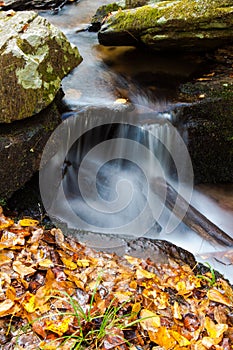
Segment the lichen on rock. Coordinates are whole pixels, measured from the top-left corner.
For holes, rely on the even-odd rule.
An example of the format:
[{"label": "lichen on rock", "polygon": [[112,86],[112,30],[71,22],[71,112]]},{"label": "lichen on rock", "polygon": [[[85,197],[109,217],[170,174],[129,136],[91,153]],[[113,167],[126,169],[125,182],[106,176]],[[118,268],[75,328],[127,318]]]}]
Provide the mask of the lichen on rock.
[{"label": "lichen on rock", "polygon": [[30,11],[14,12],[0,12],[0,108],[1,112],[0,117],[0,122],[8,122],[29,117],[39,112],[50,104],[55,97],[59,89],[62,78],[81,62],[82,59],[76,47],[71,44],[60,30],[34,12]]},{"label": "lichen on rock", "polygon": [[156,50],[165,50],[178,49],[193,51],[201,51],[218,47],[231,41],[233,36],[233,0],[216,1],[212,0],[195,1],[185,0],[169,0],[171,1],[150,2],[148,5],[129,10],[117,11],[107,18],[99,33],[99,40],[101,44],[108,45],[129,45],[129,37],[134,38],[134,43],[146,45]]}]

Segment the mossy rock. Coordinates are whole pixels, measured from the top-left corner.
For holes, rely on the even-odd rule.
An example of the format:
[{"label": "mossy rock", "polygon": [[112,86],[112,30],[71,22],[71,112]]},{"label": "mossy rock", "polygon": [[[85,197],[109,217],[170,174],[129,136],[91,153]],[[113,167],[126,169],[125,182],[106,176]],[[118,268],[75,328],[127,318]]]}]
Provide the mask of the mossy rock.
[{"label": "mossy rock", "polygon": [[31,11],[24,11],[20,12],[0,12],[0,112],[0,122],[8,123],[17,120],[26,118],[36,114],[49,105],[54,99],[60,87],[62,78],[67,75],[70,71],[80,63],[82,59],[77,48],[70,44],[64,34],[58,29],[36,13]]},{"label": "mossy rock", "polygon": [[196,183],[202,183],[207,182],[211,183],[226,182],[233,182],[233,84],[232,80],[233,72],[233,46],[229,46],[219,49],[210,56],[212,63],[209,67],[209,70],[197,79],[181,85],[180,88],[179,100],[188,104],[177,109],[178,128],[182,134],[186,135],[185,139],[192,160]]},{"label": "mossy rock", "polygon": [[216,48],[233,40],[233,0],[214,1],[212,0],[194,1],[190,0],[175,0],[171,1],[161,1],[134,9],[124,10],[120,10],[108,17],[102,26],[99,35],[99,40],[102,45],[145,45],[156,50],[170,50],[201,51]]},{"label": "mossy rock", "polygon": [[164,0],[122,0],[109,4],[100,6],[97,10],[91,21],[91,26],[89,27],[89,31],[94,31],[96,32],[100,30],[102,24],[107,16],[108,16],[113,12],[119,11],[127,9],[131,9],[144,6],[149,4],[153,4],[162,1],[166,1]]}]

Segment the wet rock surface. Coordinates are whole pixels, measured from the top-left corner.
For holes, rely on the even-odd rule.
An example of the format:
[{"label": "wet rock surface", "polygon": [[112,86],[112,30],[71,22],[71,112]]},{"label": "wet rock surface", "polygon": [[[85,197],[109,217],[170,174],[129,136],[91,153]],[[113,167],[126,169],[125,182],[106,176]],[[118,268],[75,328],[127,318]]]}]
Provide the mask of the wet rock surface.
[{"label": "wet rock surface", "polygon": [[32,176],[35,172],[39,170],[41,156],[46,143],[53,130],[58,126],[61,121],[61,117],[56,103],[54,101],[50,106],[35,116],[22,121],[18,121],[8,124],[0,124],[0,151],[1,155],[0,162],[0,176],[1,180],[0,185],[0,198],[9,198],[13,193],[24,185]]},{"label": "wet rock surface", "polygon": [[195,51],[204,51],[218,47],[232,41],[233,25],[233,4],[232,0],[218,1],[207,0],[200,2],[184,0],[178,1],[154,2],[148,5],[132,9],[114,12],[108,16],[99,33],[99,40],[102,45],[134,45],[136,46],[145,45],[155,50],[172,50]]},{"label": "wet rock surface", "polygon": [[42,10],[51,9],[55,10],[61,8],[64,4],[71,2],[68,0],[35,0],[5,0],[3,5],[1,9],[4,10],[8,10],[12,9],[17,11],[24,10],[31,10],[35,9]]},{"label": "wet rock surface", "polygon": [[45,19],[30,11],[18,12],[2,12],[0,14],[0,112],[0,123],[8,123],[12,121],[26,118],[36,114],[49,105],[53,100],[60,87],[61,79],[80,63],[82,59],[77,48],[70,44],[64,34]]},{"label": "wet rock surface", "polygon": [[233,180],[233,95],[233,46],[228,46],[218,50],[212,54],[212,63],[206,73],[194,80],[180,86],[180,93],[178,98],[183,102],[187,102],[186,106],[181,107],[177,110],[179,122],[178,128],[183,135],[187,130],[186,140],[192,161],[195,175],[195,180],[197,183],[214,182],[232,182]]}]

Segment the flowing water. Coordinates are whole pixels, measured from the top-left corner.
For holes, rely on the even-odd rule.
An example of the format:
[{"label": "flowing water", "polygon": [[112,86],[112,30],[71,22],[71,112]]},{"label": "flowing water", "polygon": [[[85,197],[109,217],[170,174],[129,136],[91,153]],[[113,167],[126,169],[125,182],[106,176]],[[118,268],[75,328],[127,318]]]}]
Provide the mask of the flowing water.
[{"label": "flowing water", "polygon": [[[199,186],[192,192],[192,173],[188,155],[184,153],[185,147],[172,126],[174,116],[171,111],[178,83],[186,79],[196,72],[201,62],[201,58],[193,58],[189,56],[168,57],[141,51],[132,47],[122,48],[109,47],[105,48],[98,44],[97,34],[85,31],[98,6],[112,2],[108,0],[81,0],[80,2],[64,7],[56,16],[49,12],[41,13],[51,22],[60,28],[78,48],[84,60],[70,75],[63,80],[62,86],[65,93],[64,101],[69,111],[63,115],[66,125],[60,148],[61,152],[53,167],[58,170],[63,166],[62,174],[56,189],[56,196],[50,205],[50,212],[73,227],[88,231],[138,237],[142,235],[152,238],[166,239],[194,253],[199,260],[208,261],[233,282],[232,266],[233,262],[233,249],[228,249],[204,240],[173,217],[150,190],[150,184],[155,176],[165,176],[187,200],[224,231],[233,237],[233,186]],[[96,236],[91,235],[90,245],[98,245],[97,238],[93,244],[92,239]],[[125,103],[129,97],[132,104]],[[77,172],[80,180],[77,185]],[[89,151],[89,158],[85,158]],[[98,244],[103,245],[103,240]]]}]

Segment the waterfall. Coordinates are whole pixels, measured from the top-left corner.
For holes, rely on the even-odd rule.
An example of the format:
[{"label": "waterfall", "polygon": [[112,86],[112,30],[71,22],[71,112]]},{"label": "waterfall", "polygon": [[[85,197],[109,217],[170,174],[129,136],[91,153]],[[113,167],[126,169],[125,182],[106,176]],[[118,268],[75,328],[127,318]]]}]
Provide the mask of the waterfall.
[{"label": "waterfall", "polygon": [[40,185],[43,201],[47,211],[51,217],[66,223],[69,228],[89,232],[94,232],[134,238],[141,237],[148,234],[154,238],[158,237],[160,232],[164,229],[171,233],[178,225],[180,221],[172,216],[161,226],[160,218],[164,210],[164,202],[159,199],[150,188],[154,178],[159,177],[173,182],[178,190],[189,202],[191,197],[193,176],[191,163],[185,144],[177,131],[172,124],[172,112],[160,111],[142,106],[135,105],[126,107],[105,108],[93,107],[84,109],[75,115],[65,120],[52,136],[44,152],[40,174]]}]

